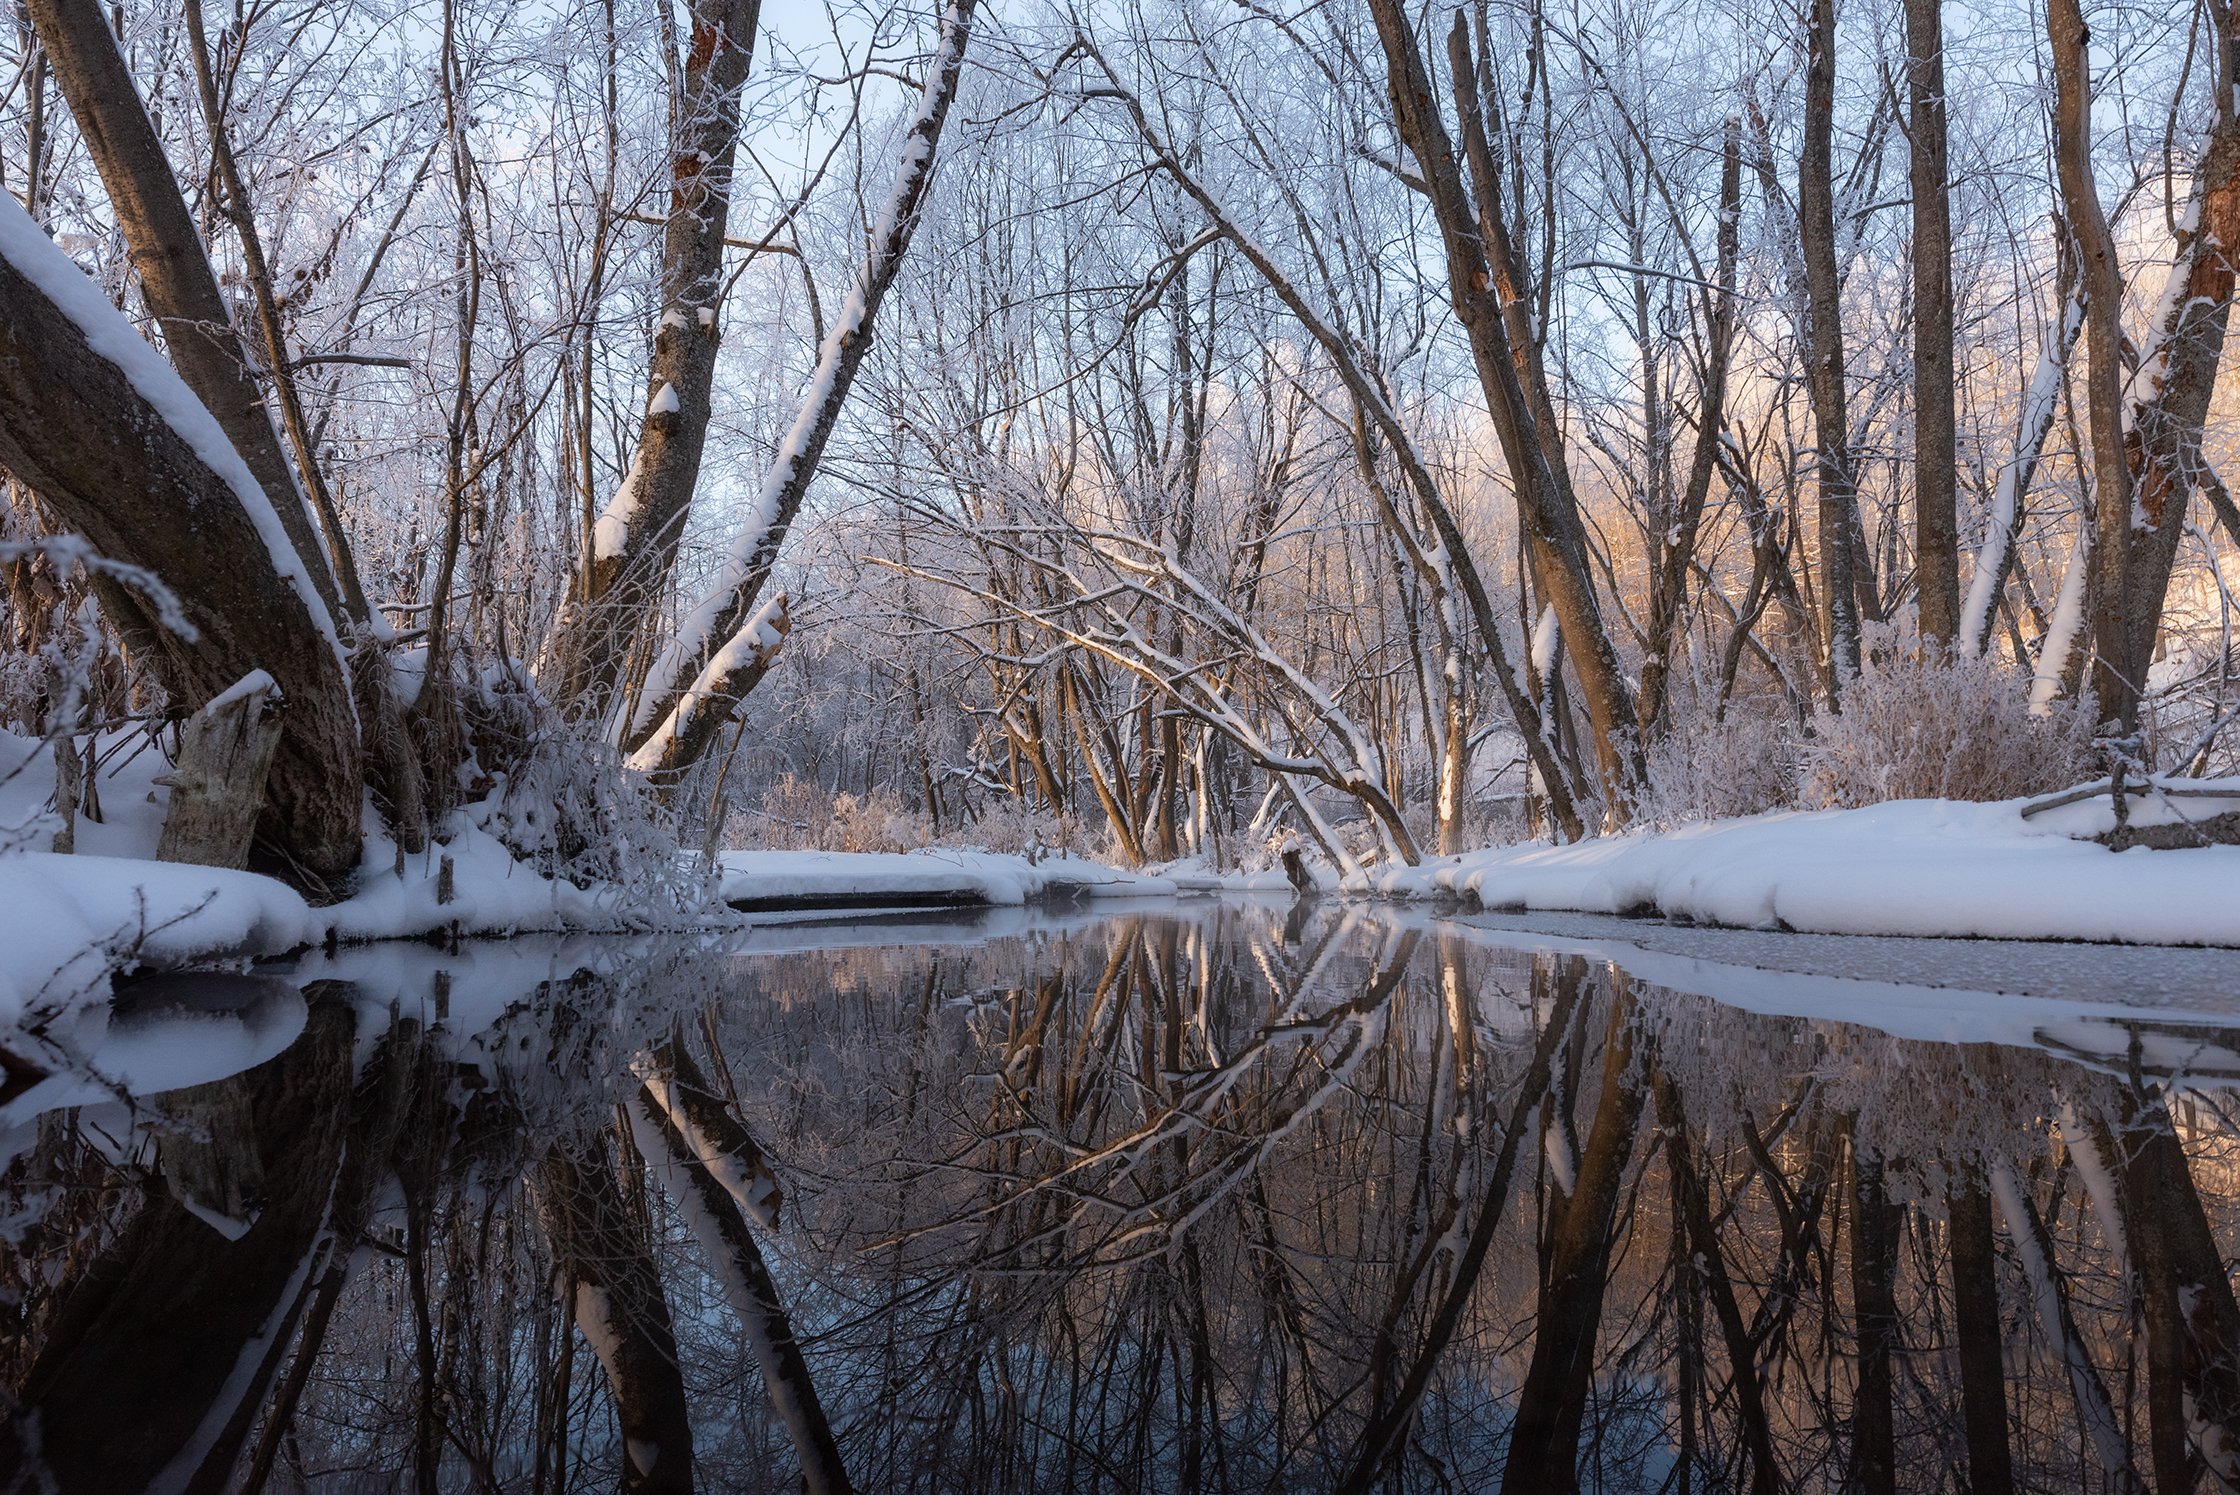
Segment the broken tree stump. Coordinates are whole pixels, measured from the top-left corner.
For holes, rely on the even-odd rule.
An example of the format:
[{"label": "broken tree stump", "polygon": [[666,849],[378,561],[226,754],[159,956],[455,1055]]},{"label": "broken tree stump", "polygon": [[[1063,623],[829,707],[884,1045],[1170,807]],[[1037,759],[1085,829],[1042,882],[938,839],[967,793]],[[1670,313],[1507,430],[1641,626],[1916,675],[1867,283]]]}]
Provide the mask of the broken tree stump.
[{"label": "broken tree stump", "polygon": [[271,675],[257,669],[189,716],[182,729],[180,752],[171,779],[169,805],[157,852],[158,860],[232,868],[246,865],[253,830],[264,803],[266,782],[279,739],[283,700]]}]

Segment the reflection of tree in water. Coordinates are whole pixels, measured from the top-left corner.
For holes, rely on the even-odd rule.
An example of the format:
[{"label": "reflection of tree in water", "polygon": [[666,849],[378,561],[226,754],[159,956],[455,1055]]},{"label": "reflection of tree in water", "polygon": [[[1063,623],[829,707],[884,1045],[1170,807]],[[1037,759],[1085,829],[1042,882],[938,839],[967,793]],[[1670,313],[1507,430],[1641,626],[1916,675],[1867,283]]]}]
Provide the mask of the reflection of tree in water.
[{"label": "reflection of tree in water", "polygon": [[[629,979],[576,977],[473,1035],[389,1014],[366,989],[313,989],[306,1036],[276,1061],[144,1108],[49,1112],[8,1170],[14,1463],[35,1438],[62,1489],[129,1488],[168,1468],[194,1487],[365,1488],[797,1488],[1154,1488],[2115,1489],[2210,1487],[2233,1471],[2240,1323],[2219,1247],[2240,1223],[2226,1082],[2240,1060],[2228,1028],[2060,1018],[2023,1046],[1920,1043],[1821,1018],[1761,1015],[1635,983],[1603,964],[1509,952],[1348,915],[1289,939],[1269,915],[1116,918],[1035,940],[741,958],[680,954],[617,963]],[[255,1221],[231,1243],[206,1220],[229,1189]]]}]

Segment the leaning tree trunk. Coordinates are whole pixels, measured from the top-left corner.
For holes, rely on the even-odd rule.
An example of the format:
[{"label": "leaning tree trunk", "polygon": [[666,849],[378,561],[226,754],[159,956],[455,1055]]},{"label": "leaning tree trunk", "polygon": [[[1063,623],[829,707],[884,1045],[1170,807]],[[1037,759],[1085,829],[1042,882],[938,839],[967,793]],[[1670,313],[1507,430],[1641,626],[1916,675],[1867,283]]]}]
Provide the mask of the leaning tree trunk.
[{"label": "leaning tree trunk", "polygon": [[2122,451],[2132,484],[2121,562],[2104,562],[2107,609],[2094,616],[2096,646],[2119,651],[2117,673],[2129,689],[2101,703],[2128,728],[2136,722],[2137,699],[2151,664],[2168,587],[2194,487],[2215,487],[2202,451],[2203,429],[2216,387],[2236,278],[2232,246],[2240,244],[2240,100],[2240,17],[2229,6],[2214,9],[2218,118],[2192,178],[2192,193],[2158,311],[2127,392]]},{"label": "leaning tree trunk", "polygon": [[[347,541],[321,478],[293,386],[270,278],[209,71],[198,5],[188,7],[189,35],[228,216],[236,223],[262,314],[269,372],[291,421],[306,482],[300,487],[266,408],[253,362],[230,318],[231,310],[204,250],[196,224],[113,33],[94,0],[28,0],[26,11],[56,62],[57,76],[118,216],[146,303],[164,332],[163,342],[182,381],[214,418],[286,533],[297,569],[333,620],[348,651],[355,708],[364,725],[359,737],[371,750],[363,776],[401,846],[417,851],[425,840],[425,776],[410,747],[391,678],[371,640],[372,617]],[[316,499],[327,533],[323,552],[307,511],[307,490]]]},{"label": "leaning tree trunk", "polygon": [[690,46],[672,128],[672,188],[663,239],[660,318],[653,341],[644,428],[621,486],[584,538],[584,554],[554,638],[554,698],[593,718],[611,712],[626,660],[651,621],[668,580],[702,464],[711,409],[735,157],[740,129],[740,94],[749,74],[761,0],[692,0]]},{"label": "leaning tree trunk", "polygon": [[116,214],[147,307],[162,331],[164,344],[182,379],[209,410],[275,509],[304,573],[330,612],[341,614],[338,590],[205,249],[199,232],[99,0],[24,0],[25,7]]},{"label": "leaning tree trunk", "polygon": [[[1546,589],[1586,698],[1609,816],[1622,824],[1634,793],[1645,780],[1634,698],[1603,620],[1588,565],[1586,536],[1575,496],[1560,465],[1550,457],[1561,437],[1534,411],[1496,288],[1496,274],[1511,269],[1488,261],[1485,227],[1498,220],[1498,182],[1479,179],[1474,203],[1411,24],[1398,0],[1371,0],[1370,6],[1385,53],[1397,130],[1417,163],[1442,236],[1450,298],[1472,349],[1474,367],[1504,451],[1538,578]],[[1480,136],[1470,71],[1457,63],[1455,82],[1463,109],[1466,149]],[[1451,56],[1467,57],[1458,29]],[[1491,152],[1475,146],[1473,156],[1489,161]],[[1521,292],[1505,272],[1501,282]]]},{"label": "leaning tree trunk", "polygon": [[917,111],[904,134],[896,177],[845,306],[824,339],[809,389],[751,508],[713,582],[656,660],[621,738],[633,765],[669,785],[698,762],[767,671],[783,634],[783,599],[756,607],[872,339],[875,317],[912,240],[931,180],[942,130],[959,84],[976,0],[949,0],[935,56],[928,65]]},{"label": "leaning tree trunk", "polygon": [[104,604],[131,650],[150,666],[178,705],[195,708],[261,668],[273,676],[285,705],[284,724],[271,767],[259,830],[264,849],[314,885],[340,880],[358,864],[364,775],[355,711],[332,620],[261,489],[214,420],[173,371],[11,199],[0,202],[0,465],[35,490],[53,527],[80,533],[108,560],[142,568],[177,600],[177,618],[111,579],[101,586]]}]

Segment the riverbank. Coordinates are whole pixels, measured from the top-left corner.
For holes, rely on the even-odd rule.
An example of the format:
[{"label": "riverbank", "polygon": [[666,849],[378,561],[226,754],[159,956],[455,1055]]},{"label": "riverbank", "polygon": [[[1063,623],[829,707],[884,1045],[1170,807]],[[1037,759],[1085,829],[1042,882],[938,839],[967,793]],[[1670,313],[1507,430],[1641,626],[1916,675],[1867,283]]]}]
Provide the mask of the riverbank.
[{"label": "riverbank", "polygon": [[[48,844],[55,826],[40,819],[53,771],[44,748],[10,737],[0,758],[0,828],[15,827],[16,850],[0,844],[0,1020],[31,1010],[61,1010],[107,994],[113,975],[380,941],[712,929],[813,912],[964,909],[1215,894],[1289,895],[1282,872],[1227,872],[1188,862],[1134,872],[1071,855],[1024,856],[952,847],[903,852],[734,851],[707,869],[694,857],[652,858],[640,883],[586,884],[546,875],[516,855],[471,806],[455,814],[446,841],[409,853],[373,835],[348,896],[320,907],[271,877],[152,860],[165,811],[164,762],[152,751],[101,765],[97,818],[74,818],[71,855],[20,848]],[[1323,882],[1331,896],[1444,903],[1481,910],[1659,917],[1677,923],[1802,933],[2240,947],[2240,845],[2115,851],[2097,841],[2116,827],[2111,798],[2106,795],[2005,802],[1897,801],[1850,810],[1766,815],[1581,841],[1495,848]],[[2240,814],[2240,781],[2167,782],[2130,802],[2129,825],[2149,829]]]},{"label": "riverbank", "polygon": [[[2111,798],[2103,794],[2060,805],[2045,799],[1977,803],[1931,800],[1894,801],[1850,810],[1780,813],[1598,838],[1566,846],[1530,845],[1478,851],[1410,867],[1379,867],[1342,885],[1348,894],[1404,899],[1451,898],[1485,910],[1658,916],[1678,922],[1820,934],[2082,941],[2150,945],[2240,946],[2240,846],[2113,850],[2096,839],[2116,829]],[[2135,830],[2175,826],[2240,811],[2240,781],[2159,781],[2184,795],[2151,793],[2132,801],[2127,823]]]}]

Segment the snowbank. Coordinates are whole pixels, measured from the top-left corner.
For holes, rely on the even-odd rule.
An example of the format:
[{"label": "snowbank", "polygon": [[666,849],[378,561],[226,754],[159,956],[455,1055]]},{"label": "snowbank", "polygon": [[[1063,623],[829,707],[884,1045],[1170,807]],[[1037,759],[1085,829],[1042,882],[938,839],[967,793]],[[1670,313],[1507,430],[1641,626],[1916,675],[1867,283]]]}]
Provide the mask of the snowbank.
[{"label": "snowbank", "polygon": [[722,897],[732,906],[743,910],[944,906],[1016,906],[1035,901],[1081,898],[1167,897],[1187,892],[1284,890],[1281,874],[1219,874],[1188,864],[1158,873],[1133,873],[1073,856],[1046,857],[1032,863],[1022,856],[966,849],[930,849],[903,853],[859,853],[808,851],[743,851],[722,853]]},{"label": "snowbank", "polygon": [[[1471,853],[1418,866],[1376,869],[1347,883],[1348,891],[1402,897],[1466,895],[1485,908],[1641,914],[1720,925],[1820,933],[2078,940],[2146,944],[2240,945],[2240,847],[2115,852],[2078,838],[2112,828],[2112,809],[2105,796],[2024,818],[2026,802],[1897,801],[1854,810],[1772,814],[1554,847],[1535,845]],[[2132,813],[2134,825],[2240,810],[2240,782],[2229,797],[2147,802]]]},{"label": "snowbank", "polygon": [[[457,831],[450,840],[399,858],[394,844],[382,835],[369,836],[351,897],[313,912],[316,940],[348,942],[419,938],[436,932],[463,936],[505,936],[530,932],[613,932],[644,928],[645,919],[633,916],[630,900],[622,889],[587,889],[539,874],[490,832],[470,827]],[[450,901],[444,902],[443,862],[451,861]]]},{"label": "snowbank", "polygon": [[300,896],[275,880],[247,873],[113,857],[32,852],[0,858],[0,1021],[14,1021],[30,1006],[58,1010],[108,993],[110,972],[144,966],[173,967],[208,958],[282,954],[313,938],[313,915]]}]

